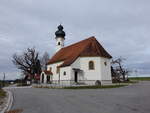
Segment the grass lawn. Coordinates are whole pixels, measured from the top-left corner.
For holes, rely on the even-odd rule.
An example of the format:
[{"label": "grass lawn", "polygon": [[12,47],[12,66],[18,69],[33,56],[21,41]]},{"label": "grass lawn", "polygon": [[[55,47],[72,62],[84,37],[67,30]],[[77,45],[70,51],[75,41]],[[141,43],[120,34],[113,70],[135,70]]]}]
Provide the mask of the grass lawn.
[{"label": "grass lawn", "polygon": [[17,85],[18,87],[23,86],[31,86],[26,84],[27,83],[17,83]]},{"label": "grass lawn", "polygon": [[150,81],[150,77],[132,77],[128,79],[133,80],[146,81]]},{"label": "grass lawn", "polygon": [[117,88],[125,86],[128,86],[126,85],[107,85],[103,86],[72,86],[62,88],[64,89],[100,89],[113,88]]},{"label": "grass lawn", "polygon": [[6,95],[6,92],[4,90],[0,89],[0,105],[3,104],[3,99]]},{"label": "grass lawn", "polygon": [[131,84],[134,84],[139,82],[135,80],[131,80],[129,81],[117,83],[113,83],[112,85],[108,85],[96,86],[97,85],[89,86],[85,85],[87,86],[79,86],[81,85],[77,86],[65,86],[67,87],[63,86],[65,87],[61,86],[41,86],[43,85],[38,86],[34,86],[34,88],[41,88],[56,89],[104,89],[113,88],[117,88],[127,86]]},{"label": "grass lawn", "polygon": [[0,98],[2,98],[6,96],[6,92],[2,89],[0,89]]}]

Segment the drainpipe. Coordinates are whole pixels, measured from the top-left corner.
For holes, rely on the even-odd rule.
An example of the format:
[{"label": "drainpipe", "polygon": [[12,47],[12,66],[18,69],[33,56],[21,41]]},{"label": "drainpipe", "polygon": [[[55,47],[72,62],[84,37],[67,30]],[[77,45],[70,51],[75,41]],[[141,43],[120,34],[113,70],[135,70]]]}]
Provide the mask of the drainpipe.
[{"label": "drainpipe", "polygon": [[59,86],[60,84],[60,69],[59,71]]}]

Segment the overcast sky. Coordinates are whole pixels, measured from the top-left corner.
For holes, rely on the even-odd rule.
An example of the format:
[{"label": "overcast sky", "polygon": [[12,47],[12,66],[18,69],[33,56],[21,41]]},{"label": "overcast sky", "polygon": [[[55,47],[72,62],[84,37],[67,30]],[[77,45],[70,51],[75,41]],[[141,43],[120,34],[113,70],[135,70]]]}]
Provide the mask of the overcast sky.
[{"label": "overcast sky", "polygon": [[150,74],[150,0],[0,0],[0,78],[2,78],[2,73],[6,71],[6,78],[11,79],[19,77],[18,71],[12,63],[12,55],[15,53],[20,53],[29,47],[35,47],[42,54],[46,51],[51,55],[53,55],[55,51],[55,36],[54,34],[57,29],[57,27],[61,22],[64,27],[64,31],[66,32],[66,37],[65,44],[66,46],[94,35],[97,39],[104,47],[113,57],[117,57],[121,56],[127,59],[125,64],[128,68],[132,69],[136,69],[142,74]]}]

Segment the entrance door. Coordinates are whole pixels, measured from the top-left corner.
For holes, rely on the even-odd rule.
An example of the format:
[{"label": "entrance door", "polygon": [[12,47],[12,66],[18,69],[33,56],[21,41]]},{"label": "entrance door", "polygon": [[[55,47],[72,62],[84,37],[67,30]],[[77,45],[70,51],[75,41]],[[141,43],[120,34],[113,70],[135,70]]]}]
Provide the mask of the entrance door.
[{"label": "entrance door", "polygon": [[78,82],[78,73],[79,72],[75,71],[75,77],[74,78],[75,82]]},{"label": "entrance door", "polygon": [[50,81],[50,75],[47,75],[47,83],[51,82]]},{"label": "entrance door", "polygon": [[44,83],[44,74],[42,74],[42,83]]}]

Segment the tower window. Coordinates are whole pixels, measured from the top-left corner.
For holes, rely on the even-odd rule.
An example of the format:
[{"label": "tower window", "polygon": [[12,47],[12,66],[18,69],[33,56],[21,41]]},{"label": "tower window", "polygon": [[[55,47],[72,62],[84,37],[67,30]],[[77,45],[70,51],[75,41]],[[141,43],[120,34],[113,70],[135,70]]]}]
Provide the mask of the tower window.
[{"label": "tower window", "polygon": [[58,45],[60,45],[60,42],[58,42]]},{"label": "tower window", "polygon": [[89,70],[94,70],[94,62],[93,61],[89,61]]}]

